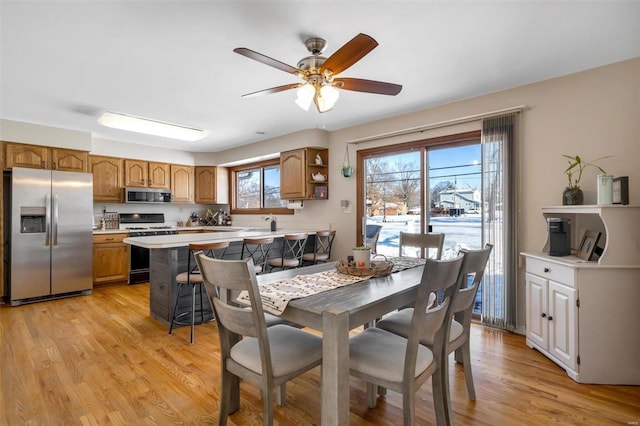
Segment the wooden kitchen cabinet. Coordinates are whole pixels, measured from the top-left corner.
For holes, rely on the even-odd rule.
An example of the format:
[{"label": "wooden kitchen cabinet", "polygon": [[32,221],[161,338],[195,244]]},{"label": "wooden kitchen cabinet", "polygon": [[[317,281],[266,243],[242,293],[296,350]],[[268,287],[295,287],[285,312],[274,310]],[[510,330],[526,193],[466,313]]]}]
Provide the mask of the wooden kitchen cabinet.
[{"label": "wooden kitchen cabinet", "polygon": [[89,153],[85,151],[81,151],[69,149],[57,148],[50,148],[52,169],[55,170],[77,172],[87,173],[89,169]]},{"label": "wooden kitchen cabinet", "polygon": [[[314,148],[302,148],[294,150],[282,152],[280,156],[280,180],[281,178],[280,198],[284,200],[301,200],[328,199],[328,149]],[[314,174],[316,176],[323,176],[324,180],[319,181],[313,179]],[[315,161],[319,155],[320,161]]]},{"label": "wooden kitchen cabinet", "polygon": [[124,162],[125,187],[138,187],[164,189],[170,189],[170,167],[169,163],[150,162],[139,160],[125,159]]},{"label": "wooden kitchen cabinet", "polygon": [[549,256],[549,240],[540,252],[522,253],[526,260],[525,280],[526,288],[526,345],[538,350],[564,369],[570,377],[580,383],[623,385],[640,385],[640,363],[636,360],[640,349],[640,311],[637,306],[640,295],[640,251],[636,248],[640,237],[640,206],[606,205],[582,205],[542,207],[543,219],[556,218],[570,219],[571,247],[578,247],[586,230],[601,233],[599,242],[600,254],[598,259],[587,261],[574,255],[566,256]]},{"label": "wooden kitchen cabinet", "polygon": [[195,202],[199,204],[214,204],[218,203],[217,198],[217,167],[213,166],[195,166]]},{"label": "wooden kitchen cabinet", "polygon": [[119,158],[92,155],[90,158],[90,171],[93,175],[93,200],[101,202],[113,202],[118,203],[123,201],[123,160]]},{"label": "wooden kitchen cabinet", "polygon": [[5,143],[5,169],[11,169],[15,167],[46,169],[77,172],[87,172],[89,155],[86,151],[62,148],[48,147],[36,145],[13,143]]},{"label": "wooden kitchen cabinet", "polygon": [[175,203],[194,203],[194,168],[190,166],[170,164],[171,180],[171,186],[173,201]]},{"label": "wooden kitchen cabinet", "polygon": [[93,235],[93,280],[94,284],[110,283],[115,282],[127,282],[129,278],[130,258],[130,245],[123,243],[123,239],[128,237],[128,233],[111,233],[107,234]]}]

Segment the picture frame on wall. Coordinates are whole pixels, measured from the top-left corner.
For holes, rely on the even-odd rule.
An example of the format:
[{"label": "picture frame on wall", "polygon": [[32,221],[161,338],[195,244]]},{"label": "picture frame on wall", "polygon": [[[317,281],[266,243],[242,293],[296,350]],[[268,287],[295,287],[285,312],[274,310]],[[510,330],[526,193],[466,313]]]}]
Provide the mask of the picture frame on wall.
[{"label": "picture frame on wall", "polygon": [[576,256],[588,261],[590,260],[599,240],[601,233],[597,231],[587,230],[583,234]]},{"label": "picture frame on wall", "polygon": [[612,200],[613,204],[629,205],[629,193],[628,176],[623,176],[614,178],[612,184],[612,191],[613,195]]}]

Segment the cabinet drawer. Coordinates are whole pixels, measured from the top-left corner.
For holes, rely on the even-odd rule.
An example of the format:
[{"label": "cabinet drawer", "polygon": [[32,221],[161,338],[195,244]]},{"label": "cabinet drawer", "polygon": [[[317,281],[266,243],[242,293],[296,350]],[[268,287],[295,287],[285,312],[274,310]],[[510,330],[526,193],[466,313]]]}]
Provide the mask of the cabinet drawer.
[{"label": "cabinet drawer", "polygon": [[575,269],[569,266],[561,265],[534,258],[528,257],[526,261],[526,270],[527,272],[568,286],[575,287]]},{"label": "cabinet drawer", "polygon": [[128,233],[110,233],[106,234],[93,234],[93,244],[110,243],[119,243],[123,241],[123,239],[128,237]]}]

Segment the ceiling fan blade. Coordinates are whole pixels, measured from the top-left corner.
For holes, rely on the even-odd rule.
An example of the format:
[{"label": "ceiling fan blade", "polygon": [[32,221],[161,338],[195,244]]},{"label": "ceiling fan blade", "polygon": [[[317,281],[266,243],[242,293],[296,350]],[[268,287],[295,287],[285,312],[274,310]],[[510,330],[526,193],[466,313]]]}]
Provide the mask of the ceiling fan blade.
[{"label": "ceiling fan blade", "polygon": [[299,69],[262,54],[246,48],[235,48],[234,52],[272,67],[279,69],[288,73],[294,74],[298,74],[301,72]]},{"label": "ceiling fan blade", "polygon": [[402,85],[384,82],[363,79],[351,78],[336,78],[334,81],[334,86],[346,90],[371,93],[389,95],[397,95],[402,89]]},{"label": "ceiling fan blade", "polygon": [[335,75],[345,70],[357,62],[365,56],[379,44],[371,37],[365,34],[360,33],[330,56],[323,64],[320,69],[320,73],[324,74],[326,70],[330,70],[329,74]]},{"label": "ceiling fan blade", "polygon": [[241,97],[255,97],[275,93],[292,89],[299,87],[302,84],[298,83],[292,83],[294,84],[289,84],[275,87],[254,92],[242,95]]}]

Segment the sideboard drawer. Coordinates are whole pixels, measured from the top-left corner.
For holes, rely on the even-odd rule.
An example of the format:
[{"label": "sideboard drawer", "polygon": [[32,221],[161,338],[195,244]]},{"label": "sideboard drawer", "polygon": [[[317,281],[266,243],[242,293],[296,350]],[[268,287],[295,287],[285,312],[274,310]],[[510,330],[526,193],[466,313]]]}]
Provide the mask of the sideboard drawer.
[{"label": "sideboard drawer", "polygon": [[555,281],[568,286],[575,287],[575,269],[572,267],[529,257],[526,259],[526,271],[549,280]]}]

